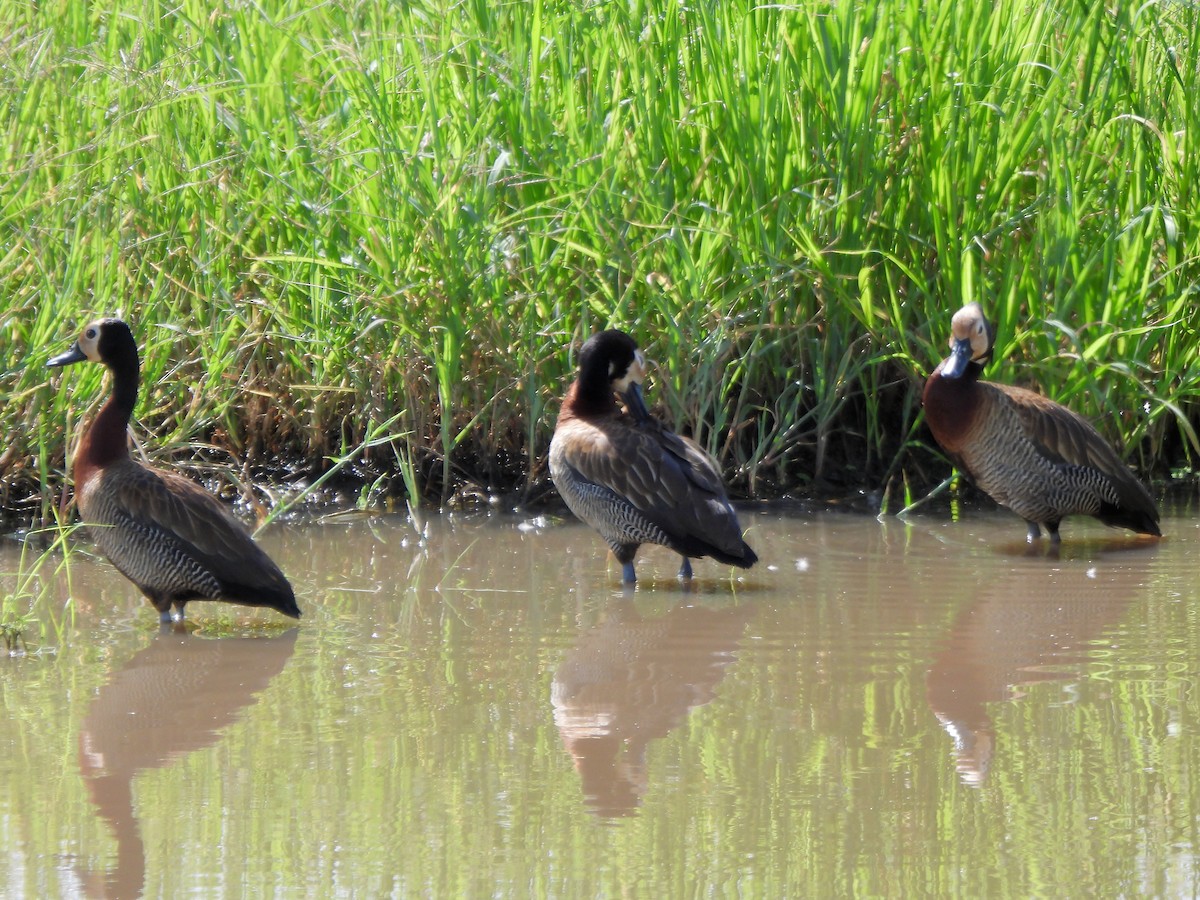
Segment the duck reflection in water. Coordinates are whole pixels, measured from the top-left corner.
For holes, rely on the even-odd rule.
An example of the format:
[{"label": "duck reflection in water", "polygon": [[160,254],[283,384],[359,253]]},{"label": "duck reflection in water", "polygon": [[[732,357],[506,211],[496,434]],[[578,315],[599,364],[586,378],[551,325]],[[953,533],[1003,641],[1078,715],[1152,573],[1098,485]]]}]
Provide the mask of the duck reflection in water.
[{"label": "duck reflection in water", "polygon": [[643,618],[627,596],[612,602],[604,621],[584,633],[553,675],[551,694],[555,722],[565,749],[572,755],[591,812],[605,818],[635,815],[647,788],[646,750],[651,741],[663,737],[683,723],[690,710],[709,703],[732,661],[753,609],[748,605],[715,610],[697,606],[679,606],[659,618]]},{"label": "duck reflection in water", "polygon": [[1005,578],[989,581],[990,586],[958,616],[941,651],[927,673],[927,699],[934,714],[954,741],[956,767],[962,781],[969,786],[980,786],[986,781],[996,750],[996,730],[987,705],[1023,697],[1025,687],[1041,682],[1077,679],[1089,646],[1120,621],[1131,600],[1144,586],[1140,570],[1105,567],[1099,570],[1082,566],[1051,570],[1024,567]]},{"label": "duck reflection in water", "polygon": [[140,772],[169,765],[189,752],[215,744],[221,734],[285,666],[293,651],[298,631],[294,628],[272,637],[204,639],[182,630],[164,630],[145,648],[134,656],[96,693],[84,719],[79,738],[79,765],[94,805],[111,830],[117,844],[116,866],[104,874],[77,869],[86,896],[139,897],[144,889],[146,863],[144,845],[133,802],[132,782]]}]

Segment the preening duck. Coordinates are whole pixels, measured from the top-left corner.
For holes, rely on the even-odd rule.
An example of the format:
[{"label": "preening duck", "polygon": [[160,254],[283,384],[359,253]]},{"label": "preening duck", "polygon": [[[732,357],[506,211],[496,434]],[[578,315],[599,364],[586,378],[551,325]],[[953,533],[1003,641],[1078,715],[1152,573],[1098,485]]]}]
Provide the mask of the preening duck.
[{"label": "preening duck", "polygon": [[1052,543],[1060,541],[1059,524],[1067,514],[1088,514],[1108,525],[1159,536],[1159,513],[1149,492],[1090,423],[1072,410],[1029,390],[980,380],[980,375],[993,353],[994,331],[977,302],[960,308],[951,321],[951,353],[926,381],[923,397],[925,416],[934,437],[953,463],[982,490],[1027,521],[1029,541],[1037,540],[1044,525]]},{"label": "preening duck", "polygon": [[173,610],[182,619],[185,603],[197,599],[216,599],[244,605],[270,608],[292,617],[300,617],[292,588],[280,569],[252,539],[247,531],[219,501],[192,481],[178,475],[144,466],[130,458],[126,430],[138,396],[139,360],[136,344],[127,323],[110,317],[89,323],[72,349],[49,360],[47,366],[59,367],[85,361],[101,362],[110,370],[112,393],[82,437],[73,464],[76,499],[82,517],[102,553],[144,593],[166,623],[171,620]]},{"label": "preening duck", "polygon": [[[621,330],[607,330],[591,337],[580,350],[578,375],[564,399],[550,447],[549,460],[552,480],[570,510],[607,540],[622,568],[623,582],[636,582],[633,560],[640,544],[653,543],[668,547],[683,556],[679,577],[692,578],[691,558],[710,557],[727,564],[749,569],[758,559],[745,540],[715,463],[695,442],[675,434],[649,415],[640,390],[647,362],[632,338]],[[628,410],[623,412],[615,398],[621,394]]]}]

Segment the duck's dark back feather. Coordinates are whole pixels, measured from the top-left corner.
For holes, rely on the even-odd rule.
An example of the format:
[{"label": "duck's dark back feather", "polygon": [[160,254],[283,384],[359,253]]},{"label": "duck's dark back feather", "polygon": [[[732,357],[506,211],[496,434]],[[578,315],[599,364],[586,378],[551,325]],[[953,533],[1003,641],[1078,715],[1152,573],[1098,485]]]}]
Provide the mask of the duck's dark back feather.
[{"label": "duck's dark back feather", "polygon": [[1022,425],[1022,431],[1043,455],[1071,471],[1078,482],[1096,485],[1095,490],[1100,496],[1099,509],[1093,514],[1106,524],[1127,528],[1140,533],[1160,535],[1159,512],[1149,491],[1133,474],[1106,440],[1086,419],[1064,406],[1036,393],[1017,387],[985,383],[999,391],[1013,407]]},{"label": "duck's dark back feather", "polygon": [[224,599],[247,605],[268,607],[295,618],[300,615],[292,589],[280,569],[253,540],[241,524],[217,500],[193,482],[173,474],[151,470],[129,459],[105,468],[85,484],[78,497],[81,511],[103,553],[131,580],[138,585],[160,611],[192,599]]},{"label": "duck's dark back feather", "polygon": [[564,500],[576,515],[596,529],[615,548],[649,542],[664,545],[688,557],[710,556],[724,563],[749,568],[758,558],[743,539],[738,520],[709,458],[695,445],[660,428],[637,426],[619,414],[593,422],[577,420],[559,426],[551,446],[551,474]]}]

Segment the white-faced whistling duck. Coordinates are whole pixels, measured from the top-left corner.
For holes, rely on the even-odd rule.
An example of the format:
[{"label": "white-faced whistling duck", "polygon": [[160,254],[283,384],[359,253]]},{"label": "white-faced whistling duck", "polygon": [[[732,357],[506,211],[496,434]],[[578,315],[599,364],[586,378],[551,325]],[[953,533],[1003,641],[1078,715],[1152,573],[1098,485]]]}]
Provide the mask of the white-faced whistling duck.
[{"label": "white-faced whistling duck", "polygon": [[217,599],[250,606],[271,608],[291,617],[300,617],[292,588],[281,571],[225,507],[201,487],[182,476],[145,467],[129,457],[126,431],[138,396],[139,358],[133,335],[125,321],[109,318],[90,323],[70,350],[49,360],[47,366],[58,367],[84,361],[102,362],[111,372],[112,393],[81,439],[74,458],[73,471],[76,496],[81,515],[102,553],[147,596],[165,623],[171,620],[173,607],[181,619],[186,602],[196,599]]},{"label": "white-faced whistling duck", "polygon": [[951,353],[926,381],[923,398],[926,420],[936,440],[956,467],[996,501],[1014,511],[1027,521],[1029,541],[1037,540],[1044,525],[1052,542],[1059,542],[1059,522],[1069,514],[1089,514],[1108,525],[1159,536],[1159,513],[1150,494],[1093,426],[1073,411],[1040,395],[1021,388],[981,381],[979,376],[993,352],[994,331],[977,302],[960,308],[951,321]]},{"label": "white-faced whistling duck", "polygon": [[[636,582],[633,562],[638,546],[645,542],[666,546],[683,556],[679,577],[692,578],[690,558],[708,557],[747,569],[758,559],[746,542],[714,461],[691,440],[678,436],[649,415],[640,390],[647,362],[631,337],[620,330],[609,330],[590,337],[580,350],[578,376],[565,396],[550,447],[549,460],[552,480],[571,511],[605,538],[621,565],[624,583]],[[622,411],[614,394],[622,395],[628,411]]]}]

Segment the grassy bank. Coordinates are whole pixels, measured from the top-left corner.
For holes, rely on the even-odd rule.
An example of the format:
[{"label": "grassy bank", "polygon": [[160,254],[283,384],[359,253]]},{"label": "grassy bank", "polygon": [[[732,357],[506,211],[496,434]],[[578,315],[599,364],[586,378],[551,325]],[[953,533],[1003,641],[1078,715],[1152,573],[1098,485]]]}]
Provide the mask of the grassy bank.
[{"label": "grassy bank", "polygon": [[738,494],[766,496],[820,484],[878,486],[900,473],[925,483],[949,471],[919,427],[919,383],[944,351],[950,313],[968,298],[982,301],[1001,332],[992,378],[1036,386],[1093,417],[1147,474],[1189,466],[1196,456],[1200,161],[1200,11],[1193,3],[1136,7],[1012,2],[808,4],[765,8],[737,0],[719,3],[299,3],[0,0],[0,153],[0,338],[3,507],[44,518],[63,487],[66,442],[101,391],[101,372],[78,366],[53,384],[42,365],[95,313],[127,315],[143,346],[146,383],[136,423],[151,456],[220,467],[238,477],[314,476],[347,457],[365,503],[406,496],[436,503],[474,491],[534,499],[546,493],[545,450],[579,339],[608,324],[629,328],[661,366],[649,390],[664,416],[718,454]]}]

